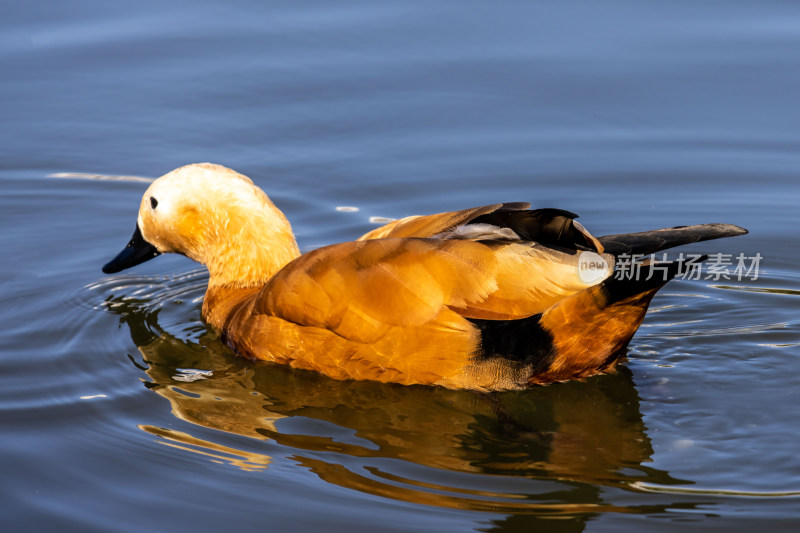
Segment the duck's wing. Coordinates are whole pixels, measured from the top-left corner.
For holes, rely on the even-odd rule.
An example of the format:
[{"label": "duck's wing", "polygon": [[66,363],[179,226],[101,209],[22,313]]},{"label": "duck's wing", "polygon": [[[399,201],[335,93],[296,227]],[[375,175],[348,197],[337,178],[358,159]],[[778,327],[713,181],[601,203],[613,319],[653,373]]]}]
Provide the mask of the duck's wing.
[{"label": "duck's wing", "polygon": [[603,248],[601,243],[576,221],[577,215],[567,211],[556,209],[529,209],[530,204],[521,202],[513,203],[494,204],[457,211],[421,216],[411,216],[391,222],[367,233],[357,240],[364,240],[390,238],[427,238],[514,239],[564,247],[570,249],[592,250],[602,254]]},{"label": "duck's wing", "polygon": [[539,313],[565,296],[575,293],[602,280],[584,281],[580,276],[577,252],[559,250],[535,243],[520,241],[478,241],[458,239],[414,239],[382,239],[343,243],[315,250],[299,258],[278,273],[263,289],[252,312],[279,316],[293,323],[325,328],[343,337],[363,342],[372,342],[390,327],[422,326],[434,319],[446,309],[466,318],[509,320]]}]

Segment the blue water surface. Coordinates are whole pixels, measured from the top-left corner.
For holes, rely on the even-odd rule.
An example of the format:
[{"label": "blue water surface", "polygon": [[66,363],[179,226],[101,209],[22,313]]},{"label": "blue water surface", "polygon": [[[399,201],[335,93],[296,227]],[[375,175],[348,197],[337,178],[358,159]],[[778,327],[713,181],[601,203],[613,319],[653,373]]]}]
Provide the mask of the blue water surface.
[{"label": "blue water surface", "polygon": [[[800,201],[800,5],[792,1],[594,2],[584,0],[523,2],[154,2],[120,3],[78,0],[66,3],[35,1],[7,4],[0,19],[0,283],[0,466],[0,522],[4,531],[561,531],[795,531],[800,523],[800,348],[800,278],[796,207]],[[127,242],[148,181],[183,164],[203,161],[225,164],[253,178],[288,216],[303,250],[358,237],[383,219],[518,200],[574,211],[595,235],[708,222],[730,222],[750,229],[748,236],[690,246],[686,250],[763,257],[757,277],[673,281],[659,293],[617,374],[490,396],[441,389],[347,382],[236,358],[199,317],[207,273],[183,257],[165,257],[110,277],[99,268]]]}]

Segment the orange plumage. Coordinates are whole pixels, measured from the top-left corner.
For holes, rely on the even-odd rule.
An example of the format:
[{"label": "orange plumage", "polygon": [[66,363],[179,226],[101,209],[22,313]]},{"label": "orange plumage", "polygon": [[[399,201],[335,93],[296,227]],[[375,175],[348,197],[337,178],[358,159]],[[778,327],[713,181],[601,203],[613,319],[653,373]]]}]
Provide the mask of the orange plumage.
[{"label": "orange plumage", "polygon": [[[201,164],[182,167],[156,180],[144,195],[133,240],[104,270],[113,273],[166,252],[181,253],[208,266],[210,277],[202,315],[233,350],[243,356],[320,372],[337,379],[359,379],[487,390],[501,390],[592,375],[611,366],[639,327],[652,296],[668,279],[624,282],[611,277],[615,256],[607,251],[658,250],[682,243],[747,233],[734,225],[712,224],[596,239],[567,212],[553,209],[531,210],[523,203],[502,204],[399,220],[372,231],[355,241],[328,246],[300,256],[287,219],[249,179],[219,165]],[[585,279],[579,270],[579,256],[585,251],[608,266],[597,278]]]}]

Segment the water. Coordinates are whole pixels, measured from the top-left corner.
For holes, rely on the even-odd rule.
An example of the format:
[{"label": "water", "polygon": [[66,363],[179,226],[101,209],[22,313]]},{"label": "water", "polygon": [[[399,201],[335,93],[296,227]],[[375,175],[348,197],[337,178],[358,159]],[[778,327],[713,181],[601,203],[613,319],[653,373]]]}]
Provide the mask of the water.
[{"label": "water", "polygon": [[[157,530],[392,531],[750,531],[754,526],[793,532],[800,520],[800,372],[798,330],[800,283],[796,231],[800,159],[800,10],[794,2],[539,2],[535,3],[399,2],[378,4],[353,0],[344,3],[144,2],[128,5],[97,2],[29,2],[6,6],[0,26],[0,154],[1,292],[0,383],[0,520],[4,530],[125,531]],[[743,225],[751,235],[686,249],[763,256],[758,280],[675,280],[660,293],[617,374],[492,396],[436,389],[346,382],[235,358],[199,320],[206,273],[181,257],[163,257],[116,276],[103,276],[99,268],[127,242],[146,181],[89,179],[85,174],[155,177],[183,164],[200,160],[226,164],[252,177],[287,212],[303,250],[356,237],[374,227],[369,218],[434,212],[499,201],[523,201],[575,211],[595,235],[716,221]]]}]

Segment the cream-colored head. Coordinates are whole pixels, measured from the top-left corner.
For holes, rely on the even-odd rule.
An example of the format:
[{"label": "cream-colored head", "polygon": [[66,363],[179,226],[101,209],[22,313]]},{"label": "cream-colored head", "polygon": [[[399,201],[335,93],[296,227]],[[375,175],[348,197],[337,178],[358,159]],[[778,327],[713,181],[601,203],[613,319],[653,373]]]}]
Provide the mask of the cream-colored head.
[{"label": "cream-colored head", "polygon": [[[210,273],[209,286],[249,287],[263,284],[283,266],[300,254],[288,221],[262,190],[247,177],[220,165],[202,163],[181,167],[157,179],[145,192],[140,206],[137,227],[141,240],[155,248],[147,259],[161,253],[179,253],[207,266]],[[107,265],[111,272],[139,263],[112,265],[116,259]],[[130,248],[138,237],[135,233]]]}]

